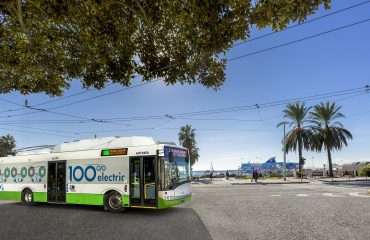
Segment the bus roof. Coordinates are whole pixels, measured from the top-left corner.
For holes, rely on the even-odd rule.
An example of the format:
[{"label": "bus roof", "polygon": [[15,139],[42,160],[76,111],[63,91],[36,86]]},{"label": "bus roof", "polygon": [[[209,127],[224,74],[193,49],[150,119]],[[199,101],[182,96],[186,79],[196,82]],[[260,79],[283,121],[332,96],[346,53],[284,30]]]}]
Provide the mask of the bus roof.
[{"label": "bus roof", "polygon": [[33,148],[31,147],[26,149],[22,151],[17,152],[16,156],[22,156],[38,154],[49,153],[60,153],[65,152],[84,151],[89,150],[110,149],[126,147],[141,146],[156,145],[155,141],[151,137],[137,136],[131,136],[129,137],[108,137],[87,139],[77,140],[70,142],[65,142],[61,144],[53,145],[48,145],[43,148],[37,147]]},{"label": "bus roof", "polygon": [[52,153],[71,151],[94,150],[108,148],[118,148],[134,146],[141,146],[152,145],[156,144],[152,137],[135,136],[129,137],[112,137],[96,138],[79,140],[71,142],[67,142],[54,146]]},{"label": "bus roof", "polygon": [[127,148],[131,151],[139,151],[141,146],[146,149],[150,149],[151,152],[161,146],[166,145],[179,148],[184,148],[173,144],[166,144],[163,142],[155,142],[152,137],[136,136],[132,136],[130,137],[110,137],[86,139],[78,140],[55,145],[48,145],[25,148],[23,151],[19,151],[15,156],[0,157],[0,163],[10,163],[36,161],[47,161],[60,159],[83,158],[94,158],[100,156],[102,149],[110,149]]}]

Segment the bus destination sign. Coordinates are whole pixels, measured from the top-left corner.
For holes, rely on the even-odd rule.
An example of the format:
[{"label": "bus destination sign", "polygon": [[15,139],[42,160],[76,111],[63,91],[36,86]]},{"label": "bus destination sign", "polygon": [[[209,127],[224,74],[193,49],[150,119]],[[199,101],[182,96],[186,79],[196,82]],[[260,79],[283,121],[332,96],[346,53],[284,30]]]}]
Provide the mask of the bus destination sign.
[{"label": "bus destination sign", "polygon": [[101,152],[101,156],[112,156],[123,155],[127,155],[128,148],[127,150],[127,148],[122,148],[118,149],[103,149]]}]

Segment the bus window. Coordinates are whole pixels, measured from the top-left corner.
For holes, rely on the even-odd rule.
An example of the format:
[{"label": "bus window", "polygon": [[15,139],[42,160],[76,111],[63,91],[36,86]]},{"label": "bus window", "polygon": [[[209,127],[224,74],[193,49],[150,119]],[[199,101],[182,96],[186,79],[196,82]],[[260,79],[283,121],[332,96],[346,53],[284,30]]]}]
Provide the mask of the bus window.
[{"label": "bus window", "polygon": [[140,203],[141,195],[141,191],[140,180],[141,176],[140,171],[140,158],[135,158],[131,159],[132,166],[131,164],[132,171],[131,169],[132,174],[131,175],[131,187],[133,203]]},{"label": "bus window", "polygon": [[155,158],[151,157],[145,157],[143,158],[144,176],[144,203],[147,204],[155,203],[156,196],[156,192],[155,173],[155,161],[154,163]]},{"label": "bus window", "polygon": [[169,147],[165,147],[165,156],[161,160],[161,190],[170,190],[183,183],[190,181],[190,167],[188,155],[187,151],[183,149]]}]

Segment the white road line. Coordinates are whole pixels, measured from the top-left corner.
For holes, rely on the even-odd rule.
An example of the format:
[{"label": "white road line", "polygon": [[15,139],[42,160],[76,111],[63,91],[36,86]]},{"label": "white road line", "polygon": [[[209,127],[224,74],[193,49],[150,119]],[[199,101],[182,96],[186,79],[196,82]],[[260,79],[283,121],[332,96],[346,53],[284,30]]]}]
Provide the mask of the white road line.
[{"label": "white road line", "polygon": [[297,194],[298,197],[305,197],[310,195],[304,194]]},{"label": "white road line", "polygon": [[273,197],[280,197],[282,195],[270,195]]},{"label": "white road line", "polygon": [[370,195],[361,195],[357,192],[353,193],[349,193],[349,195],[359,197],[370,197]]},{"label": "white road line", "polygon": [[345,197],[341,195],[335,195],[332,193],[323,193],[324,196],[335,197]]}]

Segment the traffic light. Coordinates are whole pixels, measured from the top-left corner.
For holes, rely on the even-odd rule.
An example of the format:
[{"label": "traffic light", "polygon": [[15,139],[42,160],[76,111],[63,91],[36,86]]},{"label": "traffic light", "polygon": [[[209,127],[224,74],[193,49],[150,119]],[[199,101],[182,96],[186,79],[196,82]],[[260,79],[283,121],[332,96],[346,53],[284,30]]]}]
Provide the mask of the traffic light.
[{"label": "traffic light", "polygon": [[300,157],[300,161],[302,165],[306,165],[305,164],[306,159],[304,157]]}]

